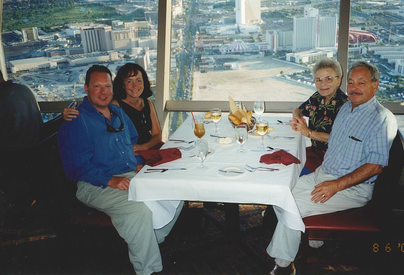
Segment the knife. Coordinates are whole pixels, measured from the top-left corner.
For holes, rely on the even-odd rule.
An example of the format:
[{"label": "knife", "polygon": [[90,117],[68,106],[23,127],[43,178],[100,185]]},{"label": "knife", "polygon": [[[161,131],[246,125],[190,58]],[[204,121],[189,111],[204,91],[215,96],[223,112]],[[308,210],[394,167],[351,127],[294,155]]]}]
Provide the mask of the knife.
[{"label": "knife", "polygon": [[148,171],[152,171],[167,170],[186,170],[186,168],[150,168],[146,170]]},{"label": "knife", "polygon": [[193,140],[189,141],[191,140],[176,139],[169,139],[169,141],[180,142],[190,143],[195,142]]},{"label": "knife", "polygon": [[239,171],[235,171],[229,170],[217,169],[221,172],[226,173],[231,173],[244,174],[244,172]]}]

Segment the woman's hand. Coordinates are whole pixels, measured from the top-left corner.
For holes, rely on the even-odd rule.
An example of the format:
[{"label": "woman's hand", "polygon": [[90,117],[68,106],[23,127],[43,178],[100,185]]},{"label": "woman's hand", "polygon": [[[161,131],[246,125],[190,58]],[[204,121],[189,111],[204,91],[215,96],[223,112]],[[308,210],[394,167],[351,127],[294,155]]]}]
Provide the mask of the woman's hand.
[{"label": "woman's hand", "polygon": [[294,117],[293,120],[290,120],[291,126],[293,130],[301,133],[302,135],[307,137],[310,131],[311,131],[308,127],[305,119],[303,118]]},{"label": "woman's hand", "polygon": [[65,121],[70,121],[75,118],[79,115],[79,111],[75,109],[77,105],[77,102],[75,102],[73,107],[68,108],[64,108],[63,113],[62,111],[62,116]]}]

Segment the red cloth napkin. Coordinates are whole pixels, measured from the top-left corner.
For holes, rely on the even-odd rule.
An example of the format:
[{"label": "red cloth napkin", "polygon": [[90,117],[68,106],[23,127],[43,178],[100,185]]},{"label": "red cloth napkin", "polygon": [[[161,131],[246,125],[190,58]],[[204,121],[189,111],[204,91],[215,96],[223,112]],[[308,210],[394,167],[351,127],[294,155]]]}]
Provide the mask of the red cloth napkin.
[{"label": "red cloth napkin", "polygon": [[144,158],[145,162],[145,164],[151,166],[155,166],[168,162],[181,158],[182,155],[180,150],[177,148],[167,148],[169,149],[153,150],[144,150],[136,151],[137,154]]},{"label": "red cloth napkin", "polygon": [[293,163],[300,164],[300,160],[295,157],[287,152],[283,150],[281,150],[274,152],[274,153],[262,155],[260,159],[260,163],[264,163],[268,164],[279,163],[286,165],[286,166],[291,164]]}]

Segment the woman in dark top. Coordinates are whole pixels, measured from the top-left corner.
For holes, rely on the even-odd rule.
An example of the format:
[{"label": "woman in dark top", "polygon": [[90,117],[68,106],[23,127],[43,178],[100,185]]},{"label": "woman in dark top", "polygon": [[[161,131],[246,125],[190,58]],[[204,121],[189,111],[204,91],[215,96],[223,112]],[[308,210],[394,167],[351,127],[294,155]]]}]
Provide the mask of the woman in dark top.
[{"label": "woman in dark top", "polygon": [[[162,145],[162,136],[159,123],[155,109],[149,98],[152,94],[148,77],[144,69],[136,63],[127,63],[119,69],[113,84],[113,90],[114,94],[111,103],[120,106],[132,121],[139,135],[139,139],[136,146],[134,144],[134,151],[152,149],[159,149]],[[66,120],[70,120],[78,115],[78,110],[65,108],[63,112],[63,118]]]},{"label": "woman in dark top", "polygon": [[134,151],[141,150],[160,148],[162,144],[162,136],[156,112],[152,103],[148,99],[152,94],[149,81],[145,70],[137,64],[133,63],[127,63],[119,69],[114,81],[113,87],[114,95],[111,103],[118,105],[122,108],[132,121],[139,135],[138,144],[134,146]]},{"label": "woman in dark top", "polygon": [[[324,154],[328,147],[328,138],[332,128],[332,125],[338,112],[343,104],[347,101],[347,95],[339,89],[343,77],[341,67],[338,61],[334,59],[322,59],[316,63],[313,69],[314,80],[317,90],[310,98],[299,107],[294,110],[293,115],[294,119],[290,121],[294,130],[311,139],[312,146],[306,148],[306,155],[307,157],[305,167],[301,174],[306,174],[314,171],[322,163]],[[307,126],[304,116],[309,117],[309,125]]]}]

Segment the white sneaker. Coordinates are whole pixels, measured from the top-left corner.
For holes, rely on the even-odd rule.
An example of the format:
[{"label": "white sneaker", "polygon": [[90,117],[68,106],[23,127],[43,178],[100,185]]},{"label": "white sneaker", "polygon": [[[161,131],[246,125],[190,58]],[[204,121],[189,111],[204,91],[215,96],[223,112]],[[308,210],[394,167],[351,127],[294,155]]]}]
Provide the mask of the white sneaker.
[{"label": "white sneaker", "polygon": [[319,248],[324,245],[324,241],[309,240],[309,246],[313,248]]}]

